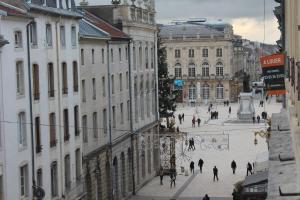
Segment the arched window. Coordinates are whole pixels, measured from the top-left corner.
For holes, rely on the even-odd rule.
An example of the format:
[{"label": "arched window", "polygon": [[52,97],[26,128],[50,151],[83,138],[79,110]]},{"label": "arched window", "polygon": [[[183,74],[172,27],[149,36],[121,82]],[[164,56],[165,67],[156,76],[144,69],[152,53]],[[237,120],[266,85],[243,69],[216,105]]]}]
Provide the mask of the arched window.
[{"label": "arched window", "polygon": [[189,100],[191,101],[192,99],[192,101],[196,100],[196,86],[194,85],[190,85],[189,88]]},{"label": "arched window", "polygon": [[216,76],[223,76],[223,69],[224,67],[222,63],[220,62],[219,61],[216,65]]},{"label": "arched window", "polygon": [[223,99],[224,97],[224,86],[223,85],[219,83],[218,85],[217,83],[216,90],[216,99]]},{"label": "arched window", "polygon": [[[121,192],[123,197],[127,196],[126,195],[126,174],[125,159],[125,155],[123,151],[121,154]],[[129,165],[128,166],[129,168]]]},{"label": "arched window", "polygon": [[174,70],[174,71],[175,78],[181,78],[182,74],[181,64],[180,66],[180,64],[176,64]]},{"label": "arched window", "polygon": [[195,64],[189,64],[188,71],[189,78],[190,77],[195,77]]},{"label": "arched window", "polygon": [[119,199],[119,189],[118,185],[119,185],[118,168],[118,160],[116,156],[113,161],[114,178],[114,183],[113,187],[115,192],[115,198],[113,199]]},{"label": "arched window", "polygon": [[206,83],[202,86],[202,98],[205,99],[209,99],[210,91],[209,85]]},{"label": "arched window", "polygon": [[209,77],[209,64],[206,62],[205,61],[202,65],[202,76],[205,77]]}]

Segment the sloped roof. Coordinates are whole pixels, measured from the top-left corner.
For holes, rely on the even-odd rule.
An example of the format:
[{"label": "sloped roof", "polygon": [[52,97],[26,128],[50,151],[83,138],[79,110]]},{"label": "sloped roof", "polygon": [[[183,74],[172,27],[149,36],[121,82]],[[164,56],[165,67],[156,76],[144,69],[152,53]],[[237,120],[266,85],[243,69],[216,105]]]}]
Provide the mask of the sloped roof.
[{"label": "sloped roof", "polygon": [[109,39],[110,37],[110,35],[101,30],[96,28],[90,24],[86,21],[82,19],[82,20],[79,21],[79,33],[81,37],[89,37],[98,38]]},{"label": "sloped roof", "polygon": [[130,38],[127,34],[118,29],[112,25],[100,18],[85,10],[83,10],[84,14],[84,19],[85,19],[100,29],[104,31],[110,35],[112,39],[122,39],[129,40]]},{"label": "sloped roof", "polygon": [[24,3],[21,2],[23,1],[17,0],[13,0],[15,1],[9,0],[1,0],[0,3],[0,10],[5,12],[8,16],[19,16],[24,17],[28,16],[27,11],[27,10]]},{"label": "sloped roof", "polygon": [[173,37],[184,37],[182,36],[189,37],[196,37],[197,35],[204,36],[212,36],[210,35],[219,36],[224,36],[224,32],[216,29],[211,26],[203,24],[199,24],[181,23],[183,24],[168,25],[164,25],[160,27],[160,33],[159,33],[161,37],[169,37],[170,35]]},{"label": "sloped roof", "polygon": [[50,14],[55,15],[69,17],[78,18],[82,18],[82,15],[79,13],[74,11],[63,9],[50,7],[38,5],[36,4],[29,3],[28,5],[30,10],[35,10],[41,12],[45,12],[46,14]]}]

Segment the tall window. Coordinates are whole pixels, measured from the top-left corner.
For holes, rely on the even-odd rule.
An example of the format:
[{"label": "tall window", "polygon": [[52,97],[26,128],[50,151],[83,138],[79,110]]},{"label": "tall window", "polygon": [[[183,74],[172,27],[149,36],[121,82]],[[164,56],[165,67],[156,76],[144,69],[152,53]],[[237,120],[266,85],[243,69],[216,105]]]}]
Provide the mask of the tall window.
[{"label": "tall window", "polygon": [[78,136],[79,136],[80,131],[79,128],[79,112],[78,105],[77,105],[75,106],[74,107],[74,130],[75,134],[73,135]]},{"label": "tall window", "polygon": [[57,197],[58,195],[58,179],[57,181],[58,177],[57,178],[58,174],[57,167],[57,162],[53,162],[51,165],[51,196],[53,197]]},{"label": "tall window", "polygon": [[27,145],[27,134],[26,127],[27,127],[26,123],[26,119],[25,112],[20,112],[18,116],[18,126],[19,132],[18,130],[19,136],[19,147],[22,148],[26,147]]},{"label": "tall window", "polygon": [[196,100],[196,86],[194,85],[190,85],[189,88],[189,100],[194,100],[192,101]]},{"label": "tall window", "polygon": [[102,79],[102,96],[105,97],[106,95],[106,85],[105,76],[103,76]]},{"label": "tall window", "polygon": [[94,56],[95,51],[96,50],[92,49],[92,64],[95,64],[95,54]]},{"label": "tall window", "polygon": [[101,50],[102,64],[104,64],[105,60],[105,50],[103,49]]},{"label": "tall window", "polygon": [[195,65],[194,64],[190,64],[188,69],[188,73],[189,77],[195,77],[196,76],[195,71]]},{"label": "tall window", "polygon": [[216,90],[216,99],[223,99],[224,97],[224,89],[223,85],[219,83],[218,85],[217,83]]},{"label": "tall window", "polygon": [[130,88],[129,87],[129,74],[127,70],[126,75],[126,89]]},{"label": "tall window", "polygon": [[209,77],[209,64],[206,62],[202,64],[202,76],[207,77]]},{"label": "tall window", "polygon": [[84,65],[84,49],[81,49],[81,65]]},{"label": "tall window", "polygon": [[28,178],[28,165],[23,165],[25,166],[20,167],[20,195],[21,199],[29,197],[28,196],[29,185]]},{"label": "tall window", "polygon": [[223,68],[224,68],[222,63],[220,62],[218,62],[216,66],[216,76],[223,76]]},{"label": "tall window", "polygon": [[33,90],[34,100],[39,100],[40,96],[39,89],[40,91],[39,84],[39,66],[36,64],[34,64],[33,67]]},{"label": "tall window", "polygon": [[136,49],[137,48],[133,47],[133,53],[132,51],[133,57],[133,69],[136,70],[136,64],[137,66],[136,59]]},{"label": "tall window", "polygon": [[181,65],[177,64],[176,63],[174,70],[175,78],[181,78],[182,76],[182,72]]},{"label": "tall window", "polygon": [[77,27],[73,26],[71,28],[71,38],[72,46],[76,46],[77,44],[77,37],[76,28]]},{"label": "tall window", "polygon": [[209,49],[206,48],[202,49],[202,57],[208,57],[208,50]]},{"label": "tall window", "polygon": [[112,119],[113,123],[112,121],[113,125],[113,128],[116,128],[116,107],[114,106],[112,106],[112,116],[113,114]]},{"label": "tall window", "polygon": [[123,88],[123,86],[122,73],[120,73],[119,76],[119,86],[121,92]]},{"label": "tall window", "polygon": [[16,77],[17,91],[17,95],[22,95],[26,94],[24,92],[24,68],[23,63],[22,61],[18,61],[16,64]]},{"label": "tall window", "polygon": [[41,168],[37,170],[37,186],[42,187],[43,185],[43,176],[42,169]]},{"label": "tall window", "polygon": [[127,61],[128,59],[128,48],[126,46],[125,51],[125,57]]},{"label": "tall window", "polygon": [[142,54],[142,47],[139,47],[139,67],[142,68],[143,67],[142,63],[143,59]]},{"label": "tall window", "polygon": [[22,32],[20,31],[16,31],[15,30],[14,35],[15,48],[22,48],[23,47]]},{"label": "tall window", "polygon": [[98,123],[97,116],[97,112],[94,112],[92,118],[93,116],[93,128],[94,138],[97,138],[98,136]]},{"label": "tall window", "polygon": [[222,49],[221,48],[217,48],[216,51],[216,56],[218,57],[222,57]]},{"label": "tall window", "polygon": [[120,115],[121,118],[120,123],[123,124],[124,122],[124,116],[123,103],[120,104],[120,109],[121,117]]},{"label": "tall window", "polygon": [[151,67],[153,70],[154,66],[154,49],[152,46],[151,51]]},{"label": "tall window", "polygon": [[56,145],[56,120],[55,113],[50,113],[49,118],[49,124],[50,140],[50,147],[55,147]]},{"label": "tall window", "polygon": [[86,93],[85,80],[82,80],[82,92],[81,90],[82,94],[82,102],[86,102]]},{"label": "tall window", "polygon": [[52,29],[51,24],[46,24],[46,43],[48,47],[51,47],[52,45]]},{"label": "tall window", "polygon": [[141,118],[143,121],[144,117],[144,88],[143,83],[144,85],[143,75],[141,76],[140,89],[141,94],[140,97],[140,110]]},{"label": "tall window", "polygon": [[111,86],[112,94],[116,93],[115,92],[114,81],[114,75],[111,75]]},{"label": "tall window", "polygon": [[96,100],[96,80],[94,77],[92,80],[92,88],[93,96],[93,100]]},{"label": "tall window", "polygon": [[180,56],[180,51],[181,50],[177,49],[175,51],[175,58],[180,58],[181,54]]},{"label": "tall window", "polygon": [[63,112],[64,129],[64,141],[69,141],[69,136],[70,138],[69,131],[69,120],[68,109],[64,109]]},{"label": "tall window", "polygon": [[130,102],[128,99],[127,104],[127,119],[129,122],[130,118]]},{"label": "tall window", "polygon": [[41,138],[40,123],[40,117],[36,117],[35,120],[35,137],[36,149],[36,153],[40,153],[42,150],[41,142]]},{"label": "tall window", "polygon": [[76,61],[73,61],[73,90],[74,92],[78,92],[78,66]]},{"label": "tall window", "polygon": [[119,61],[122,61],[122,51],[120,47],[119,50]]},{"label": "tall window", "polygon": [[102,120],[103,118],[102,124],[104,133],[107,133],[107,113],[106,109],[103,109],[103,116]]},{"label": "tall window", "polygon": [[148,51],[148,47],[146,47],[145,50],[145,64],[147,70],[148,68],[148,64],[149,58]]},{"label": "tall window", "polygon": [[37,27],[36,22],[32,22],[30,26],[30,41],[31,45],[35,46],[36,44],[37,46]]},{"label": "tall window", "polygon": [[65,186],[66,190],[69,190],[71,185],[71,172],[70,159],[70,155],[66,155],[64,159],[65,163],[64,162],[65,166],[65,171],[64,169],[65,175]]},{"label": "tall window", "polygon": [[62,90],[63,94],[68,94],[68,85],[67,70],[67,65],[66,63],[62,63],[62,80],[63,78],[62,83],[62,88],[63,86]]},{"label": "tall window", "polygon": [[189,49],[189,58],[194,58],[194,49]]},{"label": "tall window", "polygon": [[111,56],[111,63],[115,62],[114,61],[114,54],[113,49],[110,50],[111,54],[110,52]]},{"label": "tall window", "polygon": [[[138,101],[137,96],[138,96],[137,85],[137,77],[135,77],[134,80],[134,101],[135,105],[138,105]],[[139,118],[138,113],[138,107],[140,106],[134,106],[135,110],[135,122],[138,122],[138,116]]]},{"label": "tall window", "polygon": [[76,180],[80,180],[81,174],[81,154],[80,149],[76,149],[75,156],[75,160],[76,158],[75,163],[76,161],[75,165],[76,179]]},{"label": "tall window", "polygon": [[209,99],[210,91],[209,85],[206,83],[202,86],[202,97],[204,100]]},{"label": "tall window", "polygon": [[82,126],[83,138],[83,142],[87,143],[88,141],[88,134],[87,119],[87,115],[83,115],[85,116],[82,116]]},{"label": "tall window", "polygon": [[54,82],[54,68],[52,63],[49,63],[48,66],[48,96],[50,97],[54,97],[55,93]]},{"label": "tall window", "polygon": [[62,47],[65,47],[66,45],[65,30],[65,26],[60,26],[60,43]]}]

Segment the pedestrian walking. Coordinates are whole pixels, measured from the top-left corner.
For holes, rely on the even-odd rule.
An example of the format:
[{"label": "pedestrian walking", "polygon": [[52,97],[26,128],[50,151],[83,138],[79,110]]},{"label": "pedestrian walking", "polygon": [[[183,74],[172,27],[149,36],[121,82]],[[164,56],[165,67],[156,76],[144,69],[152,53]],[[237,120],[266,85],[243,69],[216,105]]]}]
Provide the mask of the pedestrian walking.
[{"label": "pedestrian walking", "polygon": [[247,167],[247,177],[249,174],[249,172],[251,176],[253,174],[252,169],[253,169],[251,164],[252,163],[248,162]]},{"label": "pedestrian walking", "polygon": [[198,127],[200,127],[201,119],[199,118],[197,119]]},{"label": "pedestrian walking", "polygon": [[190,166],[191,173],[195,174],[194,173],[194,163],[195,162],[191,161]]},{"label": "pedestrian walking", "polygon": [[252,117],[253,123],[254,125],[255,122],[255,116]]},{"label": "pedestrian walking", "polygon": [[258,125],[260,122],[260,117],[261,116],[257,115],[257,119]]},{"label": "pedestrian walking", "polygon": [[179,130],[179,126],[177,126],[177,132],[181,132]]},{"label": "pedestrian walking", "polygon": [[231,106],[229,106],[229,114],[231,114]]},{"label": "pedestrian walking", "polygon": [[210,198],[206,193],[202,200],[210,200]]},{"label": "pedestrian walking", "polygon": [[200,173],[202,173],[202,169],[203,167],[204,161],[200,158],[198,162],[198,165],[200,169]]},{"label": "pedestrian walking", "polygon": [[182,117],[180,113],[178,116],[178,118],[181,125],[182,123]]},{"label": "pedestrian walking", "polygon": [[176,169],[172,168],[174,169],[171,169],[170,178],[171,179],[170,182],[171,182],[170,187],[171,187],[171,189],[173,184],[175,188],[176,184],[176,181],[175,183],[176,179]]},{"label": "pedestrian walking", "polygon": [[233,173],[234,175],[237,167],[237,166],[235,161],[234,160],[231,162],[231,166]]},{"label": "pedestrian walking", "polygon": [[192,149],[192,141],[190,137],[189,142],[189,144],[188,151]]},{"label": "pedestrian walking", "polygon": [[163,185],[163,181],[164,171],[162,166],[161,165],[159,172],[160,180],[160,184]]},{"label": "pedestrian walking", "polygon": [[233,200],[238,200],[237,193],[236,189],[233,189],[233,194],[232,192]]},{"label": "pedestrian walking", "polygon": [[182,113],[181,118],[182,116],[182,120],[184,123],[184,113]]},{"label": "pedestrian walking", "polygon": [[195,150],[195,147],[194,140],[195,139],[191,138],[192,149]]},{"label": "pedestrian walking", "polygon": [[214,182],[216,178],[218,182],[219,179],[218,176],[218,170],[216,166],[214,166],[213,171],[214,178],[213,176],[213,180]]},{"label": "pedestrian walking", "polygon": [[195,123],[196,119],[195,121],[195,116],[193,116],[192,123],[192,127],[195,127]]}]

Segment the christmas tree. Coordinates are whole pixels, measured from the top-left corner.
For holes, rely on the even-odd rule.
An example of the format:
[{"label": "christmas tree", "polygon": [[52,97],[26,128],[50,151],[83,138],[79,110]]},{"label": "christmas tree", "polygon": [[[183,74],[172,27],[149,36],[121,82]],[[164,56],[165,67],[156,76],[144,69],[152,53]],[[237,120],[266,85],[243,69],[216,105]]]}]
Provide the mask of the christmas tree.
[{"label": "christmas tree", "polygon": [[172,89],[172,84],[174,81],[174,79],[171,79],[168,75],[168,66],[166,60],[167,55],[166,50],[161,41],[161,38],[158,38],[158,46],[157,44],[158,50],[158,80],[159,84],[158,88],[159,92],[159,108],[160,118],[166,118],[167,120],[167,127],[171,129],[173,128],[174,124],[170,124],[169,118],[173,116],[173,114],[176,109],[176,105],[175,103],[178,93],[177,91]]}]

